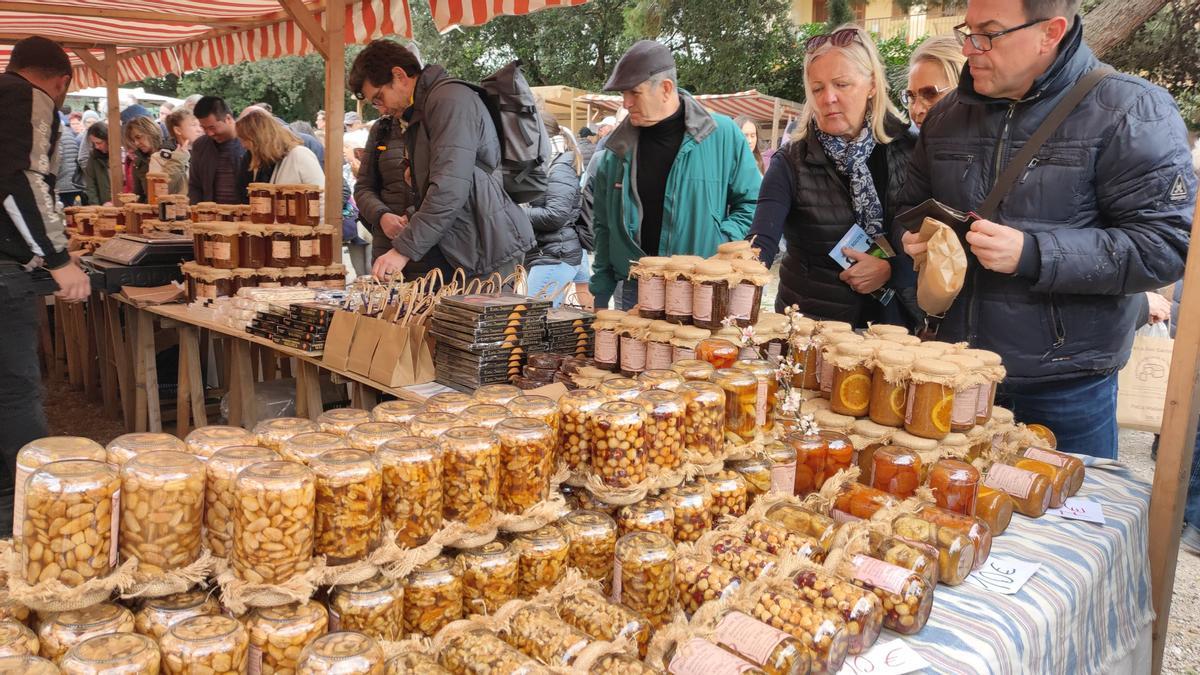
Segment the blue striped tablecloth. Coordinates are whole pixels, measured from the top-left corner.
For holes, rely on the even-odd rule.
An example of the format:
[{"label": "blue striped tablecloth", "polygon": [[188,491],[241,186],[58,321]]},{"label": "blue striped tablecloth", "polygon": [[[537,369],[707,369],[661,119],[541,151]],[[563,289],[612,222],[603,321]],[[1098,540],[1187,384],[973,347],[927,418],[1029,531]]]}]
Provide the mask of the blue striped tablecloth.
[{"label": "blue striped tablecloth", "polygon": [[[953,588],[938,585],[929,623],[918,635],[903,638],[933,666],[929,672],[1067,675],[1106,672],[1129,653],[1153,616],[1147,547],[1150,486],[1133,478],[1122,466],[1088,466],[1085,482],[1078,495],[1103,503],[1105,526],[1048,515],[1035,520],[1015,514],[1008,530],[993,543],[992,554],[1041,563],[1041,569],[1014,595],[1004,595],[966,584]],[[899,637],[886,630],[880,641]]]}]

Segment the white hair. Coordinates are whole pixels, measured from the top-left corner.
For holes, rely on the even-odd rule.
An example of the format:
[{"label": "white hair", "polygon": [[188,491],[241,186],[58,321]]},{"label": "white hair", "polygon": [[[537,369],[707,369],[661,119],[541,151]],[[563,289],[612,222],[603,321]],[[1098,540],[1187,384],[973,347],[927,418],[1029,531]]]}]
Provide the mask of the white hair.
[{"label": "white hair", "polygon": [[670,69],[657,73],[651,76],[648,81],[652,89],[653,88],[657,87],[666,81],[671,81],[677,88],[678,82],[678,73],[677,68],[670,68]]},{"label": "white hair", "polygon": [[888,95],[888,84],[884,66],[874,41],[869,33],[857,25],[848,24],[838,28],[835,32],[845,29],[853,29],[859,37],[842,48],[829,41],[807,53],[804,62],[804,81],[806,97],[793,140],[803,139],[807,134],[810,124],[817,118],[808,76],[810,65],[815,59],[835,51],[841,52],[863,75],[873,80],[873,94],[868,103],[868,118],[874,137],[881,143],[889,143],[893,139],[886,131],[885,125],[888,115],[903,119],[902,114],[891,101]]}]

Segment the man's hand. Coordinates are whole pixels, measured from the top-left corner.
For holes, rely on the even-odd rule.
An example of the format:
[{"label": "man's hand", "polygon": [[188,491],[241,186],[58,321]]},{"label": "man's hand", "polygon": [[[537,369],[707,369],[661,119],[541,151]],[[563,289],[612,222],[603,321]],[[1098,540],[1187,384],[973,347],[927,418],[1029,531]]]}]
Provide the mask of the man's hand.
[{"label": "man's hand", "polygon": [[880,288],[890,279],[891,267],[887,261],[851,248],[843,248],[842,253],[848,258],[854,261],[852,265],[840,274],[839,278],[846,283],[855,291],[862,294],[869,294]]},{"label": "man's hand", "polygon": [[926,252],[928,246],[927,242],[919,241],[919,232],[911,232],[905,231],[902,236],[902,243],[904,251],[911,257],[915,257]]},{"label": "man's hand", "polygon": [[1171,316],[1171,302],[1166,298],[1157,292],[1151,291],[1146,293],[1149,305],[1148,323],[1151,325],[1170,320]]},{"label": "man's hand", "polygon": [[966,240],[983,267],[992,271],[1003,274],[1011,274],[1016,273],[1024,245],[1024,234],[1019,230],[983,219],[974,222],[966,236]]},{"label": "man's hand", "polygon": [[50,270],[50,274],[60,288],[54,295],[63,300],[71,302],[86,300],[90,296],[91,288],[90,280],[84,271],[77,265],[77,259],[73,259],[69,263],[56,269]]},{"label": "man's hand", "polygon": [[386,281],[389,277],[400,274],[409,261],[408,257],[393,249],[376,259],[373,265],[372,274],[375,278],[382,281]]},{"label": "man's hand", "polygon": [[395,238],[408,224],[408,217],[405,215],[397,215],[393,213],[389,213],[382,216],[380,223],[381,228],[385,234],[389,239]]}]

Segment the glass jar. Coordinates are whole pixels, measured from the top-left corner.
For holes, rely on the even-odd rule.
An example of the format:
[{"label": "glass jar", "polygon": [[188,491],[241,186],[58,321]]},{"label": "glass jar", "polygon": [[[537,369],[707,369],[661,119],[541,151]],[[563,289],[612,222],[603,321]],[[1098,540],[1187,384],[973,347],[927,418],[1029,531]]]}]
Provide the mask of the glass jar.
[{"label": "glass jar", "polygon": [[125,633],[113,633],[89,638],[71,648],[63,657],[59,666],[63,673],[71,675],[106,675],[120,673],[140,673],[146,675],[155,675],[159,673],[161,657],[159,648],[155,641],[145,636]]},{"label": "glass jar", "polygon": [[405,427],[389,422],[370,421],[354,426],[346,435],[346,442],[351,448],[369,453],[374,453],[384,444],[388,441],[405,435]]},{"label": "glass jar", "polygon": [[414,416],[409,423],[410,433],[414,436],[432,439],[440,439],[448,430],[461,425],[459,418],[455,415],[443,412],[434,412],[426,411]]},{"label": "glass jar", "polygon": [[618,533],[617,523],[609,516],[603,512],[588,510],[575,510],[559,521],[559,526],[569,542],[569,559],[572,566],[576,568],[587,578],[600,581],[606,593],[611,592],[613,564]]},{"label": "glass jar", "polygon": [[857,455],[857,465],[860,470],[858,481],[866,484],[871,484],[873,480],[873,458],[877,449],[889,444],[895,428],[881,425],[869,420],[857,420],[851,430],[850,438]]},{"label": "glass jar", "polygon": [[829,435],[825,450],[825,462],[823,475],[826,480],[831,477],[839,471],[848,469],[854,464],[854,445],[849,435],[852,431],[856,422],[854,418],[838,414],[830,410],[819,410],[814,415],[814,420],[821,432]]},{"label": "glass jar", "polygon": [[519,568],[519,555],[515,548],[502,541],[496,540],[475,548],[465,550],[458,554],[455,560],[458,572],[462,579],[464,614],[492,614],[507,602],[518,598]]},{"label": "glass jar", "polygon": [[729,293],[728,315],[734,317],[736,325],[743,328],[758,323],[763,289],[769,282],[771,274],[768,268],[757,260],[736,260],[731,262],[733,271]]},{"label": "glass jar", "polygon": [[[755,455],[745,459],[734,459],[726,460],[725,467],[741,476],[747,488],[747,507],[752,506],[758,497],[765,494],[771,490],[772,486],[771,470],[772,466],[769,459],[760,455]],[[790,494],[791,487],[789,484],[788,493]]]},{"label": "glass jar", "polygon": [[692,289],[692,325],[710,330],[719,330],[723,325],[723,321],[729,312],[730,294],[730,276],[734,270],[728,262],[717,260],[709,260],[696,264],[691,275]]},{"label": "glass jar", "polygon": [[267,229],[264,234],[264,244],[266,255],[266,266],[281,269],[290,266],[298,245],[289,226],[280,224],[263,226]]},{"label": "glass jar", "polygon": [[315,521],[316,525],[314,554],[325,555],[329,565],[340,565],[366,559],[380,543],[382,496],[382,479],[380,463],[372,454],[357,449],[340,449],[324,453],[309,464],[316,479]]},{"label": "glass jar", "polygon": [[475,628],[453,633],[442,640],[443,646],[439,654],[439,663],[454,673],[476,673],[480,675],[500,675],[504,674],[523,675],[540,675],[544,672],[540,664],[508,644],[495,634],[484,628]]},{"label": "glass jar", "polygon": [[[757,432],[757,419],[760,406],[759,399],[759,380],[754,374],[743,370],[723,369],[717,371],[713,380],[724,391],[725,409],[725,430],[745,442],[753,440]],[[762,406],[765,415],[765,399]]]},{"label": "glass jar", "polygon": [[207,266],[211,264],[212,245],[208,238],[209,228],[209,223],[193,224],[190,229],[193,241],[193,260],[198,265]]},{"label": "glass jar", "polygon": [[329,626],[329,615],[325,607],[317,600],[274,607],[253,609],[247,617],[245,622],[249,640],[247,672],[264,673],[296,673],[300,655],[305,646],[325,634]]},{"label": "glass jar", "polygon": [[618,310],[602,310],[596,311],[596,318],[593,324],[594,340],[594,359],[598,368],[611,372],[617,372],[619,368],[619,332],[621,323],[626,316],[625,312]]},{"label": "glass jar", "polygon": [[232,293],[234,297],[238,296],[241,288],[257,288],[259,277],[256,270],[245,268],[237,268],[231,271]]},{"label": "glass jar", "polygon": [[824,552],[828,552],[833,541],[837,525],[833,519],[826,515],[802,506],[786,503],[779,503],[768,509],[764,517],[768,520],[782,525],[790,531],[815,539],[820,545]]},{"label": "glass jar", "polygon": [[620,488],[635,485],[646,479],[648,468],[648,459],[645,441],[646,412],[644,405],[625,401],[616,401],[601,405],[589,419],[589,429],[594,441],[592,449],[592,471],[608,485]]},{"label": "glass jar", "polygon": [[89,638],[107,634],[125,633],[129,634],[134,632],[134,616],[128,609],[112,602],[107,601],[79,610],[49,613],[42,619],[37,628],[40,656],[57,663],[69,649]]},{"label": "glass jar", "polygon": [[50,463],[35,471],[26,482],[23,497],[23,521],[20,537],[14,540],[24,569],[25,581],[32,585],[56,579],[69,587],[76,587],[89,580],[106,576],[117,563],[119,514],[121,483],[117,470],[103,461],[87,460],[65,460]]},{"label": "glass jar", "polygon": [[241,236],[236,223],[210,223],[208,227],[206,243],[207,250],[210,255],[209,264],[213,267],[220,269],[231,269],[242,267],[241,260]]},{"label": "glass jar", "polygon": [[344,631],[327,634],[316,639],[301,651],[296,671],[308,675],[384,675],[385,656],[382,647],[372,638],[361,633]]},{"label": "glass jar", "polygon": [[[869,547],[866,552],[874,558],[918,574],[932,587],[936,585],[939,579],[938,550],[925,543],[894,536],[887,536],[871,531]],[[968,545],[967,549],[973,554],[973,549]],[[970,572],[968,558],[967,572]],[[960,579],[955,583],[961,583]]]},{"label": "glass jar", "polygon": [[275,203],[277,191],[274,185],[267,183],[253,183],[247,186],[251,211],[251,222],[255,224],[270,224],[275,222]]},{"label": "glass jar", "polygon": [[951,432],[951,413],[954,405],[955,395],[953,384],[960,370],[957,365],[939,360],[929,359],[921,359],[914,362],[911,373],[911,381],[906,401],[905,430],[909,433],[919,437],[940,440]]},{"label": "glass jar", "polygon": [[738,346],[728,340],[721,338],[710,338],[699,341],[696,348],[696,359],[707,362],[717,370],[731,368],[739,358],[740,350]]},{"label": "glass jar", "polygon": [[[187,452],[187,447],[181,440],[174,436],[166,433],[138,432],[121,435],[110,442],[105,449],[105,460],[119,468],[127,462],[140,454],[158,451],[166,451]],[[89,453],[88,459],[98,459],[94,454]]]},{"label": "glass jar", "polygon": [[276,184],[275,209],[274,219],[276,223],[292,225],[294,221],[296,198],[293,186],[284,184]]},{"label": "glass jar", "polygon": [[121,468],[120,524],[119,551],[122,559],[136,558],[138,562],[137,572],[142,575],[158,575],[185,567],[197,561],[201,554],[202,520],[205,496],[205,465],[193,456],[178,451],[156,451],[139,455]]},{"label": "glass jar", "polygon": [[551,587],[559,581],[566,572],[569,556],[569,544],[561,529],[552,524],[521,535],[514,540],[514,546],[519,555],[518,595],[523,598],[530,598],[540,591]]},{"label": "glass jar", "polygon": [[827,478],[826,467],[831,450],[837,459],[835,464],[840,466],[840,459],[848,447],[852,455],[853,447],[846,435],[831,431],[819,431],[815,433],[795,432],[787,435],[784,441],[796,451],[796,474],[794,492],[795,496],[802,497],[820,490]]},{"label": "glass jar", "polygon": [[546,500],[549,496],[550,480],[554,472],[554,454],[556,439],[553,429],[541,420],[525,417],[515,417],[504,420],[495,426],[494,432],[500,443],[498,508],[502,513],[520,514]]},{"label": "glass jar", "polygon": [[660,629],[671,620],[676,605],[675,564],[676,553],[672,541],[661,534],[650,532],[634,532],[623,537],[618,541],[616,549],[616,571],[614,575],[614,597],[624,605],[646,617],[654,629]]},{"label": "glass jar", "polygon": [[1004,532],[1010,523],[1015,507],[1015,503],[1011,496],[1000,490],[995,490],[981,485],[978,490],[975,516],[985,522],[994,536],[998,536]]},{"label": "glass jar", "polygon": [[902,515],[892,520],[892,530],[895,535],[906,540],[929,546],[935,550],[938,569],[937,579],[947,585],[957,585],[966,580],[968,574],[976,567],[976,548],[970,537],[958,531],[953,527],[942,527],[932,520],[940,520],[936,517],[928,519],[910,515]]},{"label": "glass jar", "polygon": [[965,515],[975,515],[975,507],[980,475],[975,467],[961,460],[945,458],[939,460],[930,471],[929,484],[939,507]]},{"label": "glass jar", "polygon": [[773,585],[764,590],[749,613],[754,618],[793,636],[811,653],[812,673],[837,673],[848,653],[849,639],[845,623],[836,612],[819,609],[806,601],[797,590],[788,585]]},{"label": "glass jar", "polygon": [[685,483],[670,489],[663,494],[666,504],[671,508],[673,516],[673,536],[676,543],[693,542],[697,540],[712,528],[714,507],[713,498],[706,481],[699,481],[691,483]]},{"label": "glass jar", "polygon": [[1017,512],[1031,518],[1040,518],[1049,507],[1052,496],[1052,488],[1050,479],[1040,473],[996,462],[987,471],[983,479],[983,486],[1007,493],[1014,500],[1014,507]]},{"label": "glass jar", "polygon": [[[248,467],[240,472],[234,482],[235,499],[233,536],[230,563],[237,576],[250,584],[282,584],[295,575],[305,573],[311,567],[314,543],[315,476],[308,467],[292,462],[266,462]],[[271,547],[263,546],[259,543],[271,542],[278,545]]]},{"label": "glass jar", "polygon": [[711,331],[686,325],[678,325],[674,327],[673,335],[671,339],[673,363],[684,361],[692,361],[697,360],[696,354],[699,343],[711,337]]},{"label": "glass jar", "polygon": [[323,190],[318,185],[302,184],[297,187],[297,225],[309,227],[315,227],[319,225],[322,219],[321,206]]},{"label": "glass jar", "polygon": [[204,590],[193,590],[157,598],[150,598],[145,600],[135,615],[135,631],[157,641],[173,626],[184,620],[198,616],[218,615],[222,611],[217,599]]},{"label": "glass jar", "polygon": [[831,513],[832,518],[839,522],[858,519],[870,519],[879,509],[896,505],[900,502],[895,496],[887,492],[863,485],[856,482],[850,482],[843,487],[835,498]]},{"label": "glass jar", "polygon": [[707,562],[693,555],[680,555],[676,560],[675,575],[678,601],[681,609],[690,617],[703,605],[710,601],[722,600],[736,591],[742,585],[742,580],[732,572],[720,566]]},{"label": "glass jar", "polygon": [[476,404],[470,406],[459,415],[462,426],[471,426],[494,430],[498,424],[512,417],[507,407],[490,404]]},{"label": "glass jar", "polygon": [[732,369],[750,373],[757,379],[757,389],[755,399],[755,425],[765,433],[773,430],[775,425],[776,406],[778,394],[778,381],[775,368],[770,362],[763,360],[740,360],[733,365]]},{"label": "glass jar", "polygon": [[773,518],[760,517],[752,519],[747,525],[742,535],[744,542],[772,556],[798,556],[818,562],[825,558],[825,546],[815,538],[807,534],[792,530]]},{"label": "glass jar", "polygon": [[713,641],[749,662],[758,666],[770,675],[791,675],[810,672],[811,667],[809,651],[799,640],[787,633],[737,610],[726,610],[717,622],[714,630]]},{"label": "glass jar", "polygon": [[903,635],[913,635],[922,629],[927,621],[933,602],[933,587],[920,575],[903,568],[860,554],[848,557],[838,571],[839,575],[849,579],[856,585],[872,592],[882,601],[884,608],[883,626]]},{"label": "glass jar", "polygon": [[562,620],[596,638],[609,641],[625,638],[637,646],[640,655],[645,656],[651,632],[651,624],[646,618],[627,606],[609,600],[598,592],[589,588],[585,588],[577,592],[565,595],[557,602],[556,609]]},{"label": "glass jar", "polygon": [[[459,427],[451,429],[443,434],[441,440],[443,471],[443,519],[458,521],[472,528],[480,528],[490,521],[499,502],[501,445],[494,431],[474,427]],[[419,419],[430,413],[414,418],[414,426]]]},{"label": "glass jar", "polygon": [[607,401],[607,397],[595,389],[579,389],[567,392],[558,401],[558,405],[561,427],[556,454],[572,472],[579,472],[590,466],[593,441],[587,419],[596,410]]},{"label": "glass jar", "polygon": [[462,581],[450,558],[441,555],[417,567],[408,577],[405,583],[404,622],[404,634],[419,633],[424,636],[431,637],[447,624],[463,617],[463,602]]},{"label": "glass jar", "polygon": [[[977,517],[967,516],[949,511],[933,505],[925,504],[916,515],[924,520],[938,526],[942,530],[948,531],[967,538],[973,546],[975,555],[973,569],[978,569],[982,567],[990,554],[993,535],[985,522]],[[944,539],[949,540],[949,534]]]},{"label": "glass jar", "polygon": [[731,571],[750,582],[765,574],[779,567],[780,559],[748,544],[737,536],[728,533],[719,535],[711,541],[709,550],[714,563]]},{"label": "glass jar", "polygon": [[100,207],[94,227],[98,236],[104,238],[110,238],[115,236],[118,230],[119,223],[118,218],[122,213],[120,209],[115,207]]},{"label": "glass jar", "polygon": [[652,319],[633,316],[626,316],[622,321],[619,329],[620,345],[620,366],[619,371],[623,377],[630,378],[635,377],[646,370],[646,365],[649,330]]},{"label": "glass jar", "polygon": [[638,531],[649,532],[656,532],[673,539],[674,535],[674,516],[673,509],[660,499],[649,497],[635,503],[624,506],[618,511],[616,522],[618,530],[618,537],[622,537],[629,533]]},{"label": "glass jar", "polygon": [[640,316],[654,320],[664,320],[666,316],[666,280],[664,275],[670,259],[665,257],[645,256],[634,262],[631,266],[630,276],[637,279],[637,298],[638,312]]},{"label": "glass jar", "polygon": [[267,231],[265,226],[237,224],[241,232],[239,254],[240,265],[245,268],[256,269],[267,266],[269,245]]},{"label": "glass jar", "polygon": [[1062,489],[1063,497],[1069,497],[1074,495],[1078,492],[1082,485],[1085,473],[1084,464],[1080,459],[1071,455],[1054,450],[1031,446],[1020,451],[1020,456],[1027,459],[1034,460],[1056,467],[1067,474],[1066,481]]},{"label": "glass jar", "polygon": [[364,410],[353,408],[338,408],[323,412],[316,420],[323,432],[345,437],[352,429],[361,424],[371,422],[371,414]]},{"label": "glass jar", "polygon": [[[512,417],[529,418],[541,421],[551,428],[556,440],[560,427],[560,419],[557,403],[551,398],[544,396],[527,394],[512,399],[506,406]],[[554,456],[554,448],[551,448],[550,456]],[[549,463],[553,466],[556,462],[552,461]]]},{"label": "glass jar", "polygon": [[21,537],[24,515],[24,491],[28,477],[42,467],[52,462],[77,459],[103,462],[108,461],[108,453],[104,447],[89,438],[73,436],[53,436],[33,440],[21,448],[17,455],[14,485],[14,496],[13,541],[18,543]]},{"label": "glass jar", "polygon": [[675,360],[670,367],[684,382],[702,381],[706,382],[711,381],[712,377],[715,373],[715,369],[710,363],[696,359]]},{"label": "glass jar", "polygon": [[837,345],[833,360],[832,384],[830,394],[831,411],[851,417],[863,417],[869,413],[872,396],[872,383],[873,375],[871,364],[875,351],[861,342],[844,342]]},{"label": "glass jar", "polygon": [[1054,508],[1061,507],[1066,498],[1067,485],[1073,476],[1067,468],[1038,460],[1025,457],[1019,457],[1006,462],[1015,467],[1043,475],[1050,481],[1050,496],[1049,507]]},{"label": "glass jar", "polygon": [[227,448],[237,446],[251,446],[256,445],[257,439],[254,433],[243,428],[231,426],[206,426],[195,429],[186,436],[184,440],[189,452],[203,460],[207,460],[218,451]]},{"label": "glass jar", "polygon": [[443,412],[456,415],[460,414],[467,408],[476,403],[472,396],[458,392],[443,392],[432,396],[428,399],[425,405],[425,410],[431,412]]},{"label": "glass jar", "polygon": [[978,389],[978,396],[976,408],[976,425],[983,425],[990,421],[997,388],[1006,376],[1006,370],[1003,366],[1001,356],[995,352],[979,349],[967,349],[962,351],[962,355],[972,357],[982,363],[978,373],[982,381]]},{"label": "glass jar", "polygon": [[786,495],[794,495],[797,460],[797,454],[794,448],[780,441],[771,441],[766,446],[767,459],[769,475],[769,484],[768,491]]},{"label": "glass jar", "polygon": [[651,389],[640,394],[636,401],[644,406],[646,413],[644,432],[645,439],[649,446],[648,463],[651,471],[671,471],[679,467],[683,460],[685,435],[686,406],[683,396],[675,392],[658,389]]},{"label": "glass jar", "polygon": [[834,364],[838,347],[842,342],[863,342],[863,337],[849,331],[831,333],[825,332],[820,335],[820,346],[816,366],[818,384],[818,389],[822,397],[829,398],[832,392],[834,368]]},{"label": "glass jar", "polygon": [[400,399],[380,403],[371,410],[371,420],[378,422],[389,422],[400,425],[407,431],[409,423],[414,416],[425,410],[424,404]]},{"label": "glass jar", "polygon": [[335,263],[333,252],[333,225],[324,225],[314,228],[313,232],[316,238],[316,248],[314,252],[316,264],[327,268]]},{"label": "glass jar", "polygon": [[717,522],[725,516],[739,517],[745,514],[748,507],[748,486],[742,476],[732,470],[722,470],[705,478],[712,501],[713,522]]},{"label": "glass jar", "polygon": [[308,432],[294,435],[283,442],[278,453],[283,459],[307,465],[325,452],[345,448],[347,444],[345,437],[325,432]]},{"label": "glass jar", "polygon": [[671,675],[732,675],[736,674],[765,675],[765,671],[756,667],[751,663],[707,640],[699,637],[690,637],[671,643],[663,657],[667,672]]},{"label": "glass jar", "polygon": [[0,621],[0,657],[28,655],[37,655],[39,651],[39,642],[35,633],[29,628],[23,624],[13,620]]},{"label": "glass jar", "polygon": [[404,586],[378,574],[372,578],[360,583],[335,587],[331,590],[329,600],[329,620],[331,632],[344,631],[355,631],[378,639],[399,640],[402,636],[404,596]]},{"label": "glass jar", "polygon": [[917,453],[900,446],[891,445],[878,448],[873,456],[872,487],[887,492],[901,499],[905,499],[913,495],[921,484],[921,460]]},{"label": "glass jar", "polygon": [[257,270],[258,284],[258,288],[278,288],[282,287],[281,281],[282,277],[282,268],[261,267]]},{"label": "glass jar", "polygon": [[641,393],[647,389],[645,384],[635,379],[623,377],[618,378],[613,378],[603,381],[598,385],[597,390],[613,401],[634,401]]},{"label": "glass jar", "polygon": [[[674,348],[672,344],[674,337],[674,325],[669,323],[656,321],[651,327],[647,337],[646,348],[646,371],[661,371],[665,369],[669,369],[673,361]],[[662,328],[656,324],[663,324]]]},{"label": "glass jar", "polygon": [[434,657],[418,651],[406,651],[391,657],[387,662],[385,668],[385,675],[452,675],[449,671],[438,664]]},{"label": "glass jar", "polygon": [[592,643],[592,638],[585,633],[570,625],[562,622],[550,608],[533,604],[527,604],[513,612],[506,630],[508,641],[524,653],[537,658],[540,662],[549,666],[568,668],[573,664],[583,649]]},{"label": "glass jar", "polygon": [[[679,392],[683,397],[686,405],[686,415],[684,431],[685,460],[702,465],[712,464],[724,455],[725,440],[724,431],[726,423],[726,391],[719,385],[711,382],[691,381],[680,387]],[[746,379],[746,375],[738,373],[739,377]]]},{"label": "glass jar", "polygon": [[690,278],[696,264],[695,260],[673,256],[664,268],[665,286],[665,319],[673,324],[688,325],[692,324],[693,298],[693,286]]},{"label": "glass jar", "polygon": [[942,361],[956,365],[961,369],[954,382],[955,392],[955,402],[951,412],[951,431],[955,433],[964,433],[975,426],[979,410],[979,402],[982,395],[981,390],[989,386],[984,365],[981,361],[971,356],[959,353],[943,355]]},{"label": "glass jar", "polygon": [[521,390],[515,386],[503,384],[493,384],[481,386],[475,391],[474,398],[476,403],[487,404],[492,404],[505,406],[513,399],[524,394]]},{"label": "glass jar", "polygon": [[0,657],[0,672],[13,673],[21,673],[25,675],[57,675],[61,672],[54,662],[37,656],[26,655],[22,656]]},{"label": "glass jar", "polygon": [[225,559],[230,555],[234,524],[233,514],[236,508],[234,482],[237,476],[243,469],[258,463],[276,461],[280,456],[268,448],[248,445],[231,447],[217,451],[208,461],[205,468],[205,499],[203,535],[205,547],[216,557]]},{"label": "glass jar", "polygon": [[884,606],[879,597],[872,592],[834,576],[813,565],[808,565],[792,578],[796,592],[801,599],[815,607],[821,607],[839,613],[846,625],[847,645],[847,654],[856,655],[865,652],[876,642],[883,627]]}]

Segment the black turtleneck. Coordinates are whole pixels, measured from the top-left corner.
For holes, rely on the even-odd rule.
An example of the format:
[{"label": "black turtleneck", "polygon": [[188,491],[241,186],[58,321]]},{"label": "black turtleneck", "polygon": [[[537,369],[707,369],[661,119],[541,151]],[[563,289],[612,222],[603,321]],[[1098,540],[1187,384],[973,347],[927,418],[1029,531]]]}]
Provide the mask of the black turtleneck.
[{"label": "black turtleneck", "polygon": [[657,256],[659,252],[667,179],[682,142],[686,128],[684,115],[683,103],[681,99],[679,108],[675,114],[652,126],[640,128],[638,145],[635,158],[637,175],[636,186],[642,209],[640,236],[641,248],[647,256]]}]

